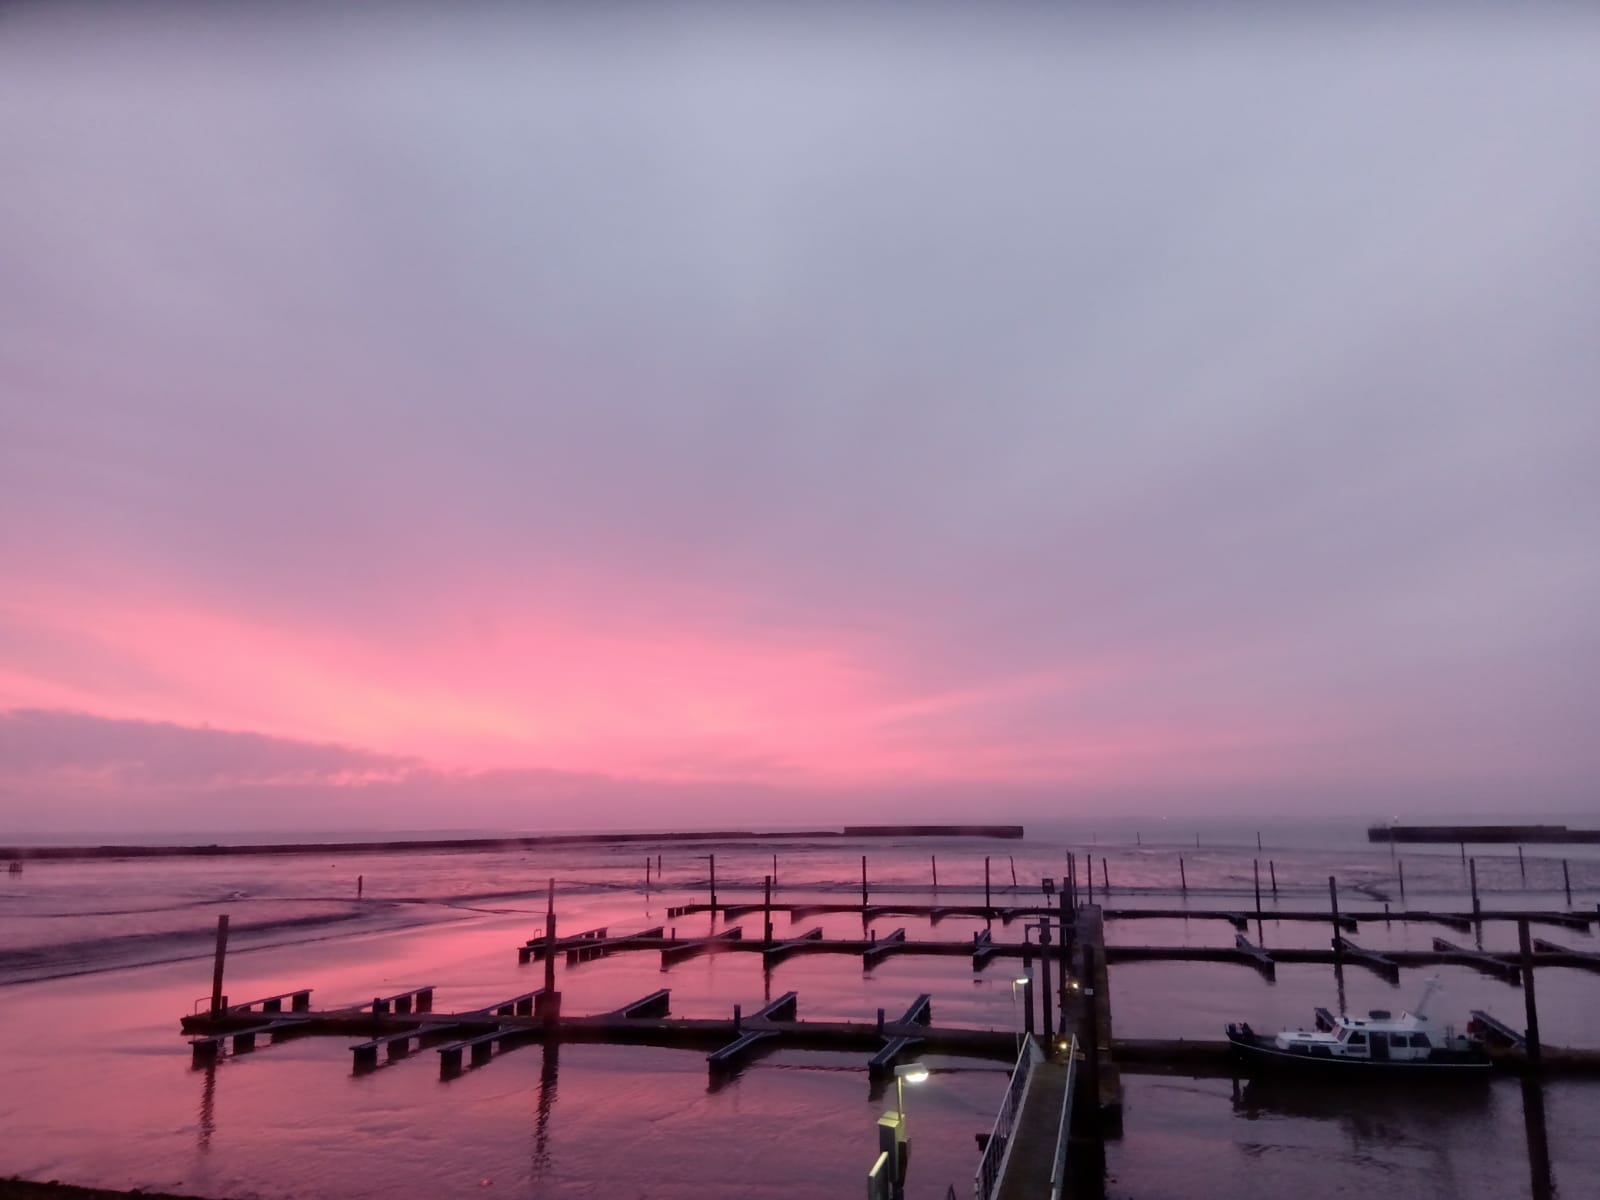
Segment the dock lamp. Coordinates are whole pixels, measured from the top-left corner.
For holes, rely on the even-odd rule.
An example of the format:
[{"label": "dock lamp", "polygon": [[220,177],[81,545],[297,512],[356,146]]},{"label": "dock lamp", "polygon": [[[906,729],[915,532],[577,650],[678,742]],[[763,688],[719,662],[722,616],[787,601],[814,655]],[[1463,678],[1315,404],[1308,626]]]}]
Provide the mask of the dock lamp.
[{"label": "dock lamp", "polygon": [[904,1098],[904,1084],[908,1082],[915,1084],[925,1082],[931,1074],[925,1064],[917,1062],[908,1064],[896,1065],[895,1072],[897,1091],[897,1111],[902,1137],[904,1137],[905,1125]]}]

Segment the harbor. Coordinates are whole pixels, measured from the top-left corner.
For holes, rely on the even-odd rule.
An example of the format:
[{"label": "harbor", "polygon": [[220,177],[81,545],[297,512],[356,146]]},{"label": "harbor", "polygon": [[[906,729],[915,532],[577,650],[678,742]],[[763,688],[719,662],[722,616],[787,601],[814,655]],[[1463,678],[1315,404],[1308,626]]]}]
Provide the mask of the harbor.
[{"label": "harbor", "polygon": [[[12,1002],[46,996],[57,1018],[98,1032],[82,1051],[12,1040],[8,1062],[47,1084],[37,1104],[8,1113],[47,1148],[54,1099],[119,1062],[130,1087],[151,1068],[200,1100],[187,1154],[209,1163],[236,1137],[279,1126],[300,1142],[355,1123],[448,1130],[464,1152],[426,1165],[397,1150],[407,1170],[435,1173],[441,1194],[487,1178],[547,1178],[584,1158],[587,1139],[639,1138],[645,1116],[675,1126],[670,1110],[727,1112],[737,1128],[753,1120],[765,1158],[740,1167],[757,1179],[781,1162],[791,1195],[859,1194],[875,1168],[888,1187],[898,1162],[908,1197],[1039,1194],[1113,1195],[1153,1171],[1150,1124],[1182,1094],[1238,1114],[1289,1101],[1237,1074],[1222,1027],[1241,1018],[1262,1029],[1311,1023],[1316,1011],[1403,1006],[1436,973],[1451,1014],[1495,1033],[1493,1096],[1532,1084],[1551,1099],[1550,1172],[1574,1174],[1563,1106],[1595,1087],[1597,1050],[1580,1016],[1593,1001],[1599,875],[1586,860],[1565,872],[1576,893],[1567,907],[1560,861],[1486,854],[1464,869],[1451,855],[1336,857],[1275,843],[1154,843],[1148,836],[1050,841],[1031,834],[999,856],[983,839],[944,839],[920,848],[773,840],[768,845],[650,846],[648,862],[636,843],[550,850],[556,871],[534,881],[539,851],[406,853],[360,857],[360,894],[341,860],[309,855],[289,886],[262,887],[286,857],[177,860],[200,881],[222,862],[263,864],[248,896],[173,913],[167,964],[94,972],[11,987]],[[135,861],[32,862],[21,880],[40,894],[147,868]],[[514,1111],[488,1099],[508,1092],[534,1103],[533,1156],[517,1164],[482,1140]],[[690,1161],[667,1141],[651,1150],[654,1175],[626,1186],[641,1194],[689,1195]],[[94,1180],[231,1196],[198,1176],[109,1174]],[[1542,1035],[1537,1069],[1529,1064],[1523,978],[1534,980]],[[1471,1108],[1440,1121],[1492,1143],[1502,1135]],[[1501,1147],[1504,1161],[1527,1161],[1527,1137]],[[336,875],[349,890],[305,909]],[[219,979],[216,924],[230,917]],[[113,943],[96,943],[95,957],[114,964]],[[155,891],[131,908],[166,908]],[[275,946],[267,914],[286,917]],[[1518,921],[1529,923],[1525,966]]]}]

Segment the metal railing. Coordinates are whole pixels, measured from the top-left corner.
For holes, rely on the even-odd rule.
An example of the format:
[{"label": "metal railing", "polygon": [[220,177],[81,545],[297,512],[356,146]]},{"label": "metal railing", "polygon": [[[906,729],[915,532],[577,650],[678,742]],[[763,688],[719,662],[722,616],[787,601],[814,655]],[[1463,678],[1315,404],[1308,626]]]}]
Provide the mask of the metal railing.
[{"label": "metal railing", "polygon": [[1030,1038],[1024,1044],[1019,1054],[1004,1097],[975,1175],[975,1200],[991,1200],[1000,1181],[1017,1115],[1034,1066],[1043,1056],[1034,1039]]},{"label": "metal railing", "polygon": [[1077,1068],[1079,1051],[1078,1040],[1074,1034],[1069,1047],[1068,1069],[1051,1178],[1051,1200],[1063,1200],[1066,1183],[1068,1146],[1070,1141],[1075,1092],[1077,1084]]}]

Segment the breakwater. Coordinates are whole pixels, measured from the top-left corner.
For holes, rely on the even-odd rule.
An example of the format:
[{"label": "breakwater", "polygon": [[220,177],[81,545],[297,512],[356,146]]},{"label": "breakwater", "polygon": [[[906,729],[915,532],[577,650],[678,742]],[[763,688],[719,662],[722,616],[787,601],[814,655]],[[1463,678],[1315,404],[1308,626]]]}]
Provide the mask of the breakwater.
[{"label": "breakwater", "polygon": [[0,846],[0,860],[74,860],[120,858],[202,857],[326,854],[386,854],[441,851],[474,852],[547,848],[574,845],[747,842],[839,839],[888,839],[925,837],[1022,838],[1025,828],[1017,825],[887,825],[846,827],[842,829],[790,831],[719,831],[588,833],[437,839],[336,842],[65,846]]},{"label": "breakwater", "polygon": [[1532,844],[1600,843],[1600,830],[1571,829],[1564,825],[1431,825],[1425,826],[1375,825],[1368,828],[1368,841],[1375,843],[1423,843]]}]

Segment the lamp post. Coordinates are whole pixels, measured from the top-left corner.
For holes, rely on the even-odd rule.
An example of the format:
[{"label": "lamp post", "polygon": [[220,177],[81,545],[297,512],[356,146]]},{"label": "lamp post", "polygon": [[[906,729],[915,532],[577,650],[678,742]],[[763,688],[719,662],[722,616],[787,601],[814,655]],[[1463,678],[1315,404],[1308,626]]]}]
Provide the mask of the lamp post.
[{"label": "lamp post", "polygon": [[905,1138],[904,1085],[907,1081],[914,1084],[926,1081],[930,1073],[925,1064],[918,1062],[895,1066],[897,1090],[897,1112],[902,1140]]},{"label": "lamp post", "polygon": [[1050,1002],[1049,929],[1050,923],[1047,918],[1038,922],[1025,924],[1023,928],[1024,936],[1024,944],[1028,945],[1028,935],[1036,927],[1040,933],[1040,949],[1042,1032],[1047,1042],[1052,1037],[1052,1019]]}]

